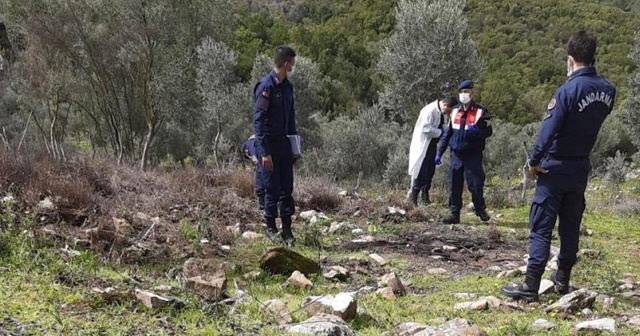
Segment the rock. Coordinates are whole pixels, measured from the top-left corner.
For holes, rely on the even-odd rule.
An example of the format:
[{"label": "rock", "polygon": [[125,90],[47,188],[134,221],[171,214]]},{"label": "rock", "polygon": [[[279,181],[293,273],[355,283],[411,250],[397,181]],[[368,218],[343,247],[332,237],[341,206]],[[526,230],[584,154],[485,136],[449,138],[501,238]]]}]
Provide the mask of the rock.
[{"label": "rock", "polygon": [[189,278],[208,274],[212,275],[220,273],[220,268],[216,267],[219,262],[214,259],[190,258],[183,264],[182,268],[183,280]]},{"label": "rock", "polygon": [[560,248],[555,246],[551,246],[550,249],[550,255],[553,256],[557,256],[560,252]]},{"label": "rock", "polygon": [[354,297],[350,294],[346,293],[341,293],[336,295],[332,303],[333,315],[339,316],[341,318],[346,321],[350,320],[355,318],[357,313],[357,302]]},{"label": "rock", "polygon": [[544,319],[536,319],[531,326],[532,329],[543,330],[547,331],[551,330],[555,328],[555,325],[552,323]]},{"label": "rock", "polygon": [[488,268],[487,269],[488,272],[494,273],[498,273],[502,271],[502,268],[499,266],[493,265],[495,266],[492,266]]},{"label": "rock", "polygon": [[582,312],[583,316],[587,317],[591,317],[593,315],[593,311],[591,309],[585,308],[586,309],[582,309],[581,314]]},{"label": "rock", "polygon": [[540,282],[540,286],[538,292],[539,295],[550,293],[554,288],[554,284],[551,280],[545,279],[544,279]]},{"label": "rock", "polygon": [[389,214],[398,214],[403,216],[406,215],[406,211],[400,208],[396,207],[388,207],[388,210]]},{"label": "rock", "polygon": [[231,249],[231,247],[227,245],[224,245],[220,246],[220,249],[224,251],[230,251]]},{"label": "rock", "polygon": [[214,275],[208,274],[195,277],[187,278],[184,284],[184,288],[191,290],[207,299],[217,301],[222,299],[226,290],[227,280],[223,270]]},{"label": "rock", "polygon": [[345,281],[349,278],[350,274],[350,273],[346,268],[339,266],[331,266],[328,272],[324,273],[323,276],[327,279],[332,280],[336,279],[340,281]]},{"label": "rock", "polygon": [[57,210],[57,206],[55,205],[53,201],[50,197],[46,197],[45,199],[39,202],[37,208],[39,212],[51,212]]},{"label": "rock", "polygon": [[389,287],[383,287],[385,288],[378,289],[376,292],[377,294],[390,300],[395,300],[395,295],[393,291],[394,290]]},{"label": "rock", "polygon": [[331,314],[339,317],[344,320],[354,319],[356,317],[357,309],[357,303],[353,295],[346,293],[341,293],[333,297],[332,295],[320,296],[312,296],[304,298],[301,304],[305,311],[313,315],[321,313]]},{"label": "rock", "polygon": [[582,322],[577,324],[574,328],[578,331],[608,331],[614,333],[616,332],[615,324],[615,320],[610,318],[606,318],[602,319],[595,320]]},{"label": "rock", "polygon": [[372,292],[376,291],[376,288],[371,286],[364,286],[358,290],[358,293],[365,293]]},{"label": "rock", "polygon": [[318,221],[318,217],[316,216],[314,216],[309,219],[309,223],[312,224],[312,225],[317,223]]},{"label": "rock", "polygon": [[603,306],[611,306],[615,304],[615,298],[603,294],[599,294],[596,298],[596,301],[600,302]]},{"label": "rock", "polygon": [[347,196],[348,194],[349,193],[345,190],[341,190],[338,194],[340,196]]},{"label": "rock", "polygon": [[636,301],[640,301],[640,292],[624,292],[626,293],[622,293],[622,297],[629,299],[636,300]]},{"label": "rock", "polygon": [[369,254],[369,259],[371,262],[380,266],[385,266],[387,263],[387,261],[379,255],[374,253],[373,254]]},{"label": "rock", "polygon": [[459,250],[458,249],[458,248],[454,246],[450,246],[446,245],[442,247],[442,250],[446,252],[446,251],[450,252]]},{"label": "rock", "polygon": [[308,220],[315,216],[317,216],[317,211],[313,210],[308,210],[310,211],[305,211],[300,213],[299,216],[301,219]]},{"label": "rock", "polygon": [[300,272],[296,270],[292,274],[288,279],[287,281],[292,285],[299,288],[304,289],[309,289],[313,287],[313,283],[309,280],[307,279],[305,275]]},{"label": "rock", "polygon": [[363,233],[363,230],[359,228],[355,228],[357,229],[352,229],[352,234],[357,235],[359,235]]},{"label": "rock", "polygon": [[160,309],[165,307],[171,304],[172,300],[168,298],[163,297],[147,291],[136,289],[135,294],[136,298],[143,304],[147,307],[151,309]]},{"label": "rock", "polygon": [[164,292],[168,292],[172,290],[172,287],[168,285],[160,285],[153,288],[154,291]]},{"label": "rock", "polygon": [[596,259],[594,260],[600,259],[601,255],[601,252],[599,251],[588,249],[580,249],[578,253],[578,257],[585,257],[591,259]]},{"label": "rock", "polygon": [[379,287],[388,287],[392,290],[395,295],[402,296],[406,295],[406,290],[402,282],[395,272],[390,272],[392,273],[387,274],[380,278],[379,284],[378,282]]},{"label": "rock", "polygon": [[447,270],[442,268],[431,268],[433,269],[428,269],[427,272],[429,274],[446,274],[447,272]]},{"label": "rock", "polygon": [[487,334],[480,328],[476,326],[471,325],[468,321],[460,318],[456,318],[452,320],[437,328],[432,327],[424,330],[414,335],[417,336],[447,336],[451,335],[462,336],[486,336]]},{"label": "rock", "polygon": [[253,271],[245,274],[242,276],[247,280],[255,280],[259,278],[262,274],[260,271]]},{"label": "rock", "polygon": [[246,239],[247,240],[255,240],[262,239],[264,236],[264,234],[262,234],[250,231],[245,231],[247,232],[242,233],[242,238]]},{"label": "rock", "polygon": [[330,226],[327,233],[331,234],[344,232],[352,227],[353,227],[353,225],[349,223],[345,222],[333,222]]},{"label": "rock", "polygon": [[519,270],[521,274],[526,274],[527,269],[527,265],[525,265],[517,269]]},{"label": "rock", "polygon": [[282,301],[275,299],[264,302],[260,308],[260,312],[269,314],[277,318],[280,324],[288,324],[293,322],[292,318],[286,304]]},{"label": "rock", "polygon": [[282,274],[287,275],[297,270],[307,276],[310,274],[319,273],[320,271],[320,265],[316,262],[294,251],[281,247],[271,248],[262,258],[260,263],[261,268],[275,274]]},{"label": "rock", "polygon": [[356,239],[355,239],[350,242],[354,243],[358,243],[358,244],[374,242],[375,240],[375,238],[371,236],[363,236],[363,237]]},{"label": "rock", "polygon": [[592,307],[593,304],[597,295],[598,294],[589,291],[585,289],[581,289],[565,295],[556,302],[545,309],[547,313],[553,312],[560,313],[570,310],[576,312],[582,309]]},{"label": "rock", "polygon": [[289,324],[284,327],[284,331],[288,333],[294,333],[311,335],[334,336],[356,336],[356,334],[351,330],[349,328],[343,320],[336,316],[327,314],[319,314],[309,319],[296,324]]},{"label": "rock", "polygon": [[471,212],[475,211],[475,207],[473,203],[469,203],[467,206],[467,210]]},{"label": "rock", "polygon": [[390,335],[397,336],[412,336],[417,334],[422,331],[429,329],[430,330],[434,328],[423,324],[412,322],[406,322],[408,323],[403,323],[396,325]]},{"label": "rock", "polygon": [[630,318],[627,322],[628,325],[636,328],[640,328],[640,314],[639,316],[635,316]]},{"label": "rock", "polygon": [[497,276],[497,278],[509,278],[517,276],[522,274],[522,273],[519,269],[515,269],[515,270],[504,271],[500,272]]},{"label": "rock", "polygon": [[458,299],[469,300],[475,299],[477,296],[476,294],[470,293],[456,293],[455,292],[454,297]]},{"label": "rock", "polygon": [[115,229],[115,233],[120,236],[128,237],[132,235],[134,231],[133,227],[124,219],[113,218],[113,225]]},{"label": "rock", "polygon": [[489,307],[496,308],[501,306],[502,302],[502,301],[497,298],[493,296],[484,296],[479,298],[479,302],[483,300],[487,302]]},{"label": "rock", "polygon": [[207,239],[201,239],[200,242],[200,244],[207,244],[211,242]]},{"label": "rock", "polygon": [[455,310],[472,310],[476,311],[483,310],[487,309],[489,307],[489,303],[485,300],[479,300],[477,301],[473,301],[455,304],[454,309]]}]

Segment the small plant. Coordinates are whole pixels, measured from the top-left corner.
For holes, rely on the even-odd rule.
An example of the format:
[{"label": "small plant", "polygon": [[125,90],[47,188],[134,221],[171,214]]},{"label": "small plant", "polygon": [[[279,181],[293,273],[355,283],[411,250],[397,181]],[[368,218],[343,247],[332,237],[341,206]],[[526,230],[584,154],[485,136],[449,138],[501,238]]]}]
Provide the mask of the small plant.
[{"label": "small plant", "polygon": [[614,184],[618,185],[625,182],[628,168],[628,164],[626,162],[626,156],[619,151],[617,151],[615,157],[610,157],[605,159],[605,172],[604,176],[605,180]]},{"label": "small plant", "polygon": [[180,222],[180,229],[179,231],[181,235],[185,238],[189,240],[195,240],[198,236],[198,232],[195,226],[191,224],[189,220],[187,219],[182,219]]}]

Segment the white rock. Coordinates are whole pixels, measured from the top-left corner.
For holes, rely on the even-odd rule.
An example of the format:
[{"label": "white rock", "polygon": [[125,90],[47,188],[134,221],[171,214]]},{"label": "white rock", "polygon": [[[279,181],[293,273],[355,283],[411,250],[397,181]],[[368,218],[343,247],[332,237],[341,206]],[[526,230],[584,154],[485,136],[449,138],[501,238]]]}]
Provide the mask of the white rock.
[{"label": "white rock", "polygon": [[469,300],[475,299],[477,296],[476,294],[472,293],[456,293],[455,292],[454,297],[458,299]]},{"label": "white rock", "polygon": [[487,267],[487,271],[494,273],[498,273],[502,271],[501,267],[499,266],[496,265],[492,266],[488,268]]},{"label": "white rock", "polygon": [[38,203],[38,209],[42,211],[53,211],[57,209],[57,206],[55,205],[50,197],[46,197],[46,198]]},{"label": "white rock", "polygon": [[201,239],[200,242],[202,244],[208,244],[210,241],[207,239]]},{"label": "white rock", "polygon": [[333,297],[332,295],[320,296],[312,296],[304,298],[301,304],[305,311],[313,315],[321,313],[332,314],[339,317],[344,320],[349,320],[355,318],[357,313],[357,302],[351,293],[341,293]]},{"label": "white rock", "polygon": [[550,280],[546,279],[542,279],[544,280],[541,280],[540,285],[538,292],[539,295],[550,293],[554,288],[554,283]]},{"label": "white rock", "polygon": [[285,324],[292,323],[293,320],[287,307],[285,303],[277,299],[267,300],[260,308],[260,311],[264,313],[265,312],[274,316],[279,319],[280,324]]},{"label": "white rock", "polygon": [[575,327],[577,331],[588,330],[608,331],[614,333],[616,332],[615,324],[615,320],[610,318],[587,321],[579,323]]},{"label": "white rock", "polygon": [[386,298],[390,300],[395,300],[396,297],[393,291],[394,290],[389,287],[383,287],[385,288],[381,288],[376,291],[377,294]]},{"label": "white rock", "polygon": [[640,328],[640,316],[633,316],[635,317],[631,317],[627,322],[628,325],[638,328]]},{"label": "white rock", "polygon": [[534,329],[543,330],[551,330],[555,328],[555,325],[552,323],[544,319],[538,319],[530,326]]},{"label": "white rock", "polygon": [[299,288],[304,289],[309,289],[313,287],[313,283],[302,273],[301,272],[296,270],[292,274],[288,279],[287,281],[292,285]]},{"label": "white rock", "polygon": [[357,229],[353,229],[351,232],[353,233],[351,234],[358,235],[363,233],[363,230],[359,228],[355,228]]},{"label": "white rock", "polygon": [[317,216],[317,211],[313,210],[308,210],[310,211],[305,211],[300,213],[299,216],[301,219],[308,220],[312,218],[313,217]]},{"label": "white rock", "polygon": [[262,238],[265,236],[262,234],[250,231],[247,231],[242,234],[242,238],[249,240],[257,240]]},{"label": "white rock", "polygon": [[312,335],[339,336],[356,336],[356,334],[351,330],[349,328],[343,320],[336,316],[327,314],[319,314],[308,319],[297,324],[291,324],[286,326],[284,331],[290,333],[294,333]]},{"label": "white rock", "polygon": [[345,190],[343,190],[339,192],[338,195],[341,196],[347,196],[348,194],[349,193]]},{"label": "white rock", "polygon": [[227,245],[224,245],[220,246],[220,249],[226,251],[230,251],[231,249],[231,247]]},{"label": "white rock", "polygon": [[384,258],[377,254],[373,253],[368,256],[370,261],[380,266],[384,266],[388,263],[387,262]]},{"label": "white rock", "polygon": [[442,268],[431,268],[433,269],[428,269],[427,272],[429,274],[444,274],[448,272],[446,269]]},{"label": "white rock", "polygon": [[358,244],[374,242],[375,240],[376,239],[372,236],[364,236],[357,239],[354,239],[350,242],[355,243],[360,243]]},{"label": "white rock", "polygon": [[586,309],[582,309],[581,313],[586,317],[591,317],[593,315],[593,311],[591,309],[585,308]]},{"label": "white rock", "polygon": [[455,310],[483,310],[488,308],[489,307],[489,303],[485,300],[477,300],[479,301],[474,301],[466,302],[455,304],[454,309]]},{"label": "white rock", "polygon": [[151,309],[160,309],[167,306],[171,304],[172,300],[168,298],[163,297],[147,291],[136,289],[135,294],[136,298],[147,307]]},{"label": "white rock", "polygon": [[318,222],[318,218],[317,216],[313,216],[309,221],[310,224],[316,224]]},{"label": "white rock", "polygon": [[450,246],[446,245],[442,247],[443,251],[457,251],[458,249],[458,248],[454,246]]},{"label": "white rock", "polygon": [[388,207],[388,212],[391,214],[398,214],[403,216],[406,215],[406,211],[400,208],[396,207]]}]

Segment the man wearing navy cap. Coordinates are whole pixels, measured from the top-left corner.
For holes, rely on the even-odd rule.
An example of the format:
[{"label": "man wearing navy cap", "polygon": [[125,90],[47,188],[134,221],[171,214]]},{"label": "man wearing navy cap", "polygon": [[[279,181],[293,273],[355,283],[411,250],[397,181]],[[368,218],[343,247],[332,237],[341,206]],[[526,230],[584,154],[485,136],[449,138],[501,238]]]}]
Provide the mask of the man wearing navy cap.
[{"label": "man wearing navy cap", "polygon": [[295,210],[293,196],[294,177],[293,172],[294,155],[288,135],[297,135],[295,115],[293,87],[290,78],[294,71],[296,54],[294,50],[287,46],[279,46],[274,53],[274,65],[273,70],[256,84],[254,92],[254,103],[253,124],[256,137],[256,151],[262,166],[262,175],[266,191],[264,216],[267,227],[266,234],[271,240],[277,240],[278,230],[276,226],[276,218],[280,217],[282,225],[281,237],[287,245],[293,245],[295,240],[292,230],[292,216]]},{"label": "man wearing navy cap", "polygon": [[257,154],[255,142],[256,138],[254,134],[249,139],[243,143],[241,150],[243,154],[244,158],[251,160],[255,167],[255,192],[258,202],[259,210],[264,210],[265,189],[262,174],[262,166]]},{"label": "man wearing navy cap", "polygon": [[529,301],[537,301],[540,282],[549,257],[552,234],[557,218],[559,218],[558,230],[560,241],[560,251],[558,257],[558,270],[550,275],[557,293],[566,294],[570,289],[569,283],[571,271],[575,263],[579,245],[579,232],[585,205],[584,195],[591,167],[589,157],[602,124],[613,108],[616,90],[608,81],[598,75],[594,66],[597,41],[592,32],[580,31],[570,38],[567,45],[567,72],[568,80],[555,93],[548,105],[548,111],[544,119],[535,145],[530,154],[529,164],[531,176],[538,181],[530,210],[529,256],[525,281],[520,285],[510,285],[502,287],[502,293],[511,298]]},{"label": "man wearing navy cap", "polygon": [[449,206],[451,214],[442,221],[446,224],[455,224],[460,223],[460,213],[462,206],[462,194],[466,176],[467,186],[471,194],[476,214],[483,222],[491,220],[486,211],[485,201],[483,193],[485,178],[482,162],[486,139],[492,135],[492,128],[488,123],[490,116],[486,108],[473,100],[473,81],[465,80],[458,87],[459,99],[460,103],[452,111],[449,127],[440,140],[435,160],[437,165],[442,164],[441,157],[449,146],[451,149],[450,188]]}]

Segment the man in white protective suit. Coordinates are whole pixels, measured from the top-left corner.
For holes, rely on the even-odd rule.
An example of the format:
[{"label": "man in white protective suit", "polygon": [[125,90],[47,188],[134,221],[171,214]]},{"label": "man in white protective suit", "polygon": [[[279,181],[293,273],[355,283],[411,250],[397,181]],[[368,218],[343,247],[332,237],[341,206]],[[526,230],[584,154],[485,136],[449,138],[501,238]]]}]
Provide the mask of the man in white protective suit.
[{"label": "man in white protective suit", "polygon": [[426,205],[431,203],[429,192],[436,167],[435,159],[437,150],[438,140],[443,132],[443,128],[445,124],[445,117],[451,113],[454,106],[458,104],[457,100],[452,97],[447,97],[435,101],[422,108],[414,128],[410,149],[408,174],[412,176],[412,184],[410,193],[410,197],[413,204],[417,207],[419,193],[422,192],[421,204]]}]

